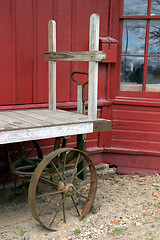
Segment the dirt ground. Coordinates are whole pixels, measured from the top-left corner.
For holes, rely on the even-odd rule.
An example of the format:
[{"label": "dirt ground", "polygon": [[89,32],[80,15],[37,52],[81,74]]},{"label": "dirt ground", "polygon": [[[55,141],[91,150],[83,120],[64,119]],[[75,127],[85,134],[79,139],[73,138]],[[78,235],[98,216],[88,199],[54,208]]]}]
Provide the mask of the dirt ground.
[{"label": "dirt ground", "polygon": [[140,240],[141,239],[160,239],[160,174],[148,175],[117,175],[115,169],[109,169],[107,165],[100,165],[97,170],[98,180],[98,189],[94,205],[89,214],[80,222],[76,216],[75,209],[72,210],[71,214],[67,215],[67,225],[60,221],[58,224],[58,229],[56,232],[52,232],[45,229],[38,225],[32,217],[28,207],[27,198],[27,194],[25,193],[15,196],[13,193],[13,189],[7,187],[4,191],[0,190],[0,239],[11,240],[17,239],[20,240],[32,240],[36,239],[41,240],[54,240],[97,239],[101,240],[102,239],[121,239],[125,240],[134,239]]}]

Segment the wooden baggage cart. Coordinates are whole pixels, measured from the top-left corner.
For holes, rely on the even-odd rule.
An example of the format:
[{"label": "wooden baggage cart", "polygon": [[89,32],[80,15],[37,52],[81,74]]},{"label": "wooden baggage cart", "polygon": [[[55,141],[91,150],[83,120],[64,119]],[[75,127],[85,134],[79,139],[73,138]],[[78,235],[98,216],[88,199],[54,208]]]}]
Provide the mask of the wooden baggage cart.
[{"label": "wooden baggage cart", "polygon": [[[36,221],[49,230],[56,230],[55,225],[57,219],[61,219],[60,212],[63,214],[63,221],[66,222],[65,205],[66,200],[71,199],[79,217],[83,219],[92,206],[96,193],[97,183],[97,179],[95,167],[92,161],[85,151],[85,141],[84,134],[103,131],[107,131],[111,130],[111,120],[97,119],[97,94],[98,72],[98,62],[105,59],[105,53],[99,51],[99,16],[96,14],[92,14],[90,20],[90,34],[89,51],[85,52],[56,52],[56,25],[55,21],[49,21],[49,52],[44,54],[44,58],[49,61],[49,109],[39,109],[13,110],[1,111],[0,116],[0,144],[20,143],[20,154],[23,161],[19,161],[11,166],[12,172],[22,178],[30,178],[30,183],[28,193],[28,198],[29,204],[32,214]],[[88,115],[81,114],[83,111],[83,84],[78,84],[78,113],[60,110],[56,109],[56,61],[89,61],[88,86]],[[41,139],[48,139],[55,138],[54,151],[49,154],[42,159],[42,153],[36,140]],[[23,142],[32,140],[33,146],[37,152],[37,158],[32,159],[25,155],[25,151]],[[66,148],[66,138],[73,135],[77,135],[77,146],[74,148]],[[77,198],[83,199],[83,207],[80,213],[78,202]]]}]

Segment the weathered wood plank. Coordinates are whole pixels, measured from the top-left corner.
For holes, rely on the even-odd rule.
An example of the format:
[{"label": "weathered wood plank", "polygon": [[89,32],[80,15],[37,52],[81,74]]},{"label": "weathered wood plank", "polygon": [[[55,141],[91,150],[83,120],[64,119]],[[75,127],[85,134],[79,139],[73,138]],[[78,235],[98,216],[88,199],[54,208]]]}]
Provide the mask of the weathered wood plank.
[{"label": "weathered wood plank", "polygon": [[53,111],[45,109],[41,110],[36,109],[36,110],[31,110],[31,112],[34,112],[35,111],[36,114],[46,116],[52,118],[61,120],[61,119],[65,122],[69,122],[69,123],[73,121],[78,121],[76,122],[80,121],[82,122],[83,121],[85,122],[89,121],[88,116],[86,115],[79,114],[75,112],[71,112],[62,110],[59,110]]},{"label": "weathered wood plank", "polygon": [[[97,97],[98,79],[98,62],[91,62],[90,60],[89,65],[89,70],[88,89],[88,116],[92,119],[96,119],[97,117]],[[90,31],[89,46],[89,50],[92,51],[98,51],[99,49],[99,21],[100,23],[99,15],[97,14],[92,14],[90,18]]]},{"label": "weathered wood plank", "polygon": [[[54,61],[48,63],[49,65],[49,109],[52,110],[56,110],[56,62]],[[49,52],[56,52],[56,22],[54,20],[50,20],[48,26],[48,32],[49,48]]]},{"label": "weathered wood plank", "polygon": [[[15,142],[28,141],[42,139],[52,138],[56,137],[81,134],[93,133],[94,131],[101,130],[99,129],[95,130],[95,126],[94,122],[90,121],[91,122],[82,123],[68,124],[64,124],[56,126],[49,126],[39,127],[19,129],[11,129],[11,127],[9,131],[0,131],[0,144],[12,143]],[[100,122],[96,122],[96,125],[102,126],[102,130],[103,130],[103,126],[105,126],[105,132],[107,126],[107,130],[110,130],[110,121],[109,120],[104,123],[104,119],[101,124],[101,119]]]},{"label": "weathered wood plank", "polygon": [[82,118],[79,119],[75,112],[75,115],[62,113],[56,110],[56,111],[47,110],[45,111],[41,110],[43,111],[30,112],[29,114],[30,116],[34,116],[35,118],[40,119],[49,123],[50,124],[54,124],[59,125],[64,124],[68,124],[82,122],[88,122],[88,119]]},{"label": "weathered wood plank", "polygon": [[[69,123],[70,125],[70,123],[87,122],[89,121],[87,116],[83,117],[82,116],[81,114],[73,113],[65,111],[55,110],[57,111],[47,110],[40,110],[36,109],[38,110],[32,110],[28,113],[30,114],[36,118],[39,119],[49,122],[50,124],[54,124],[53,123],[57,125]],[[26,114],[27,116],[27,113]]]},{"label": "weathered wood plank", "polygon": [[37,125],[38,126],[44,126],[53,125],[64,124],[65,121],[58,119],[58,121],[55,117],[54,119],[54,114],[52,118],[47,116],[48,115],[38,114],[37,115],[36,111],[24,110],[20,110],[20,113],[16,113],[18,114],[22,114],[20,115],[24,117],[24,119],[31,119],[33,123]]},{"label": "weathered wood plank", "polygon": [[[16,111],[4,111],[0,113],[0,120],[4,122],[5,125],[5,122],[12,125],[11,128],[12,129],[14,125],[14,128],[27,128],[39,126],[38,124],[34,123],[33,119],[30,118],[28,119],[24,117],[26,116],[18,114],[17,115]],[[7,130],[8,128],[10,126],[7,126]]]},{"label": "weathered wood plank", "polygon": [[73,52],[49,52],[44,54],[44,59],[48,61],[84,61],[97,62],[105,60],[106,56],[105,52],[96,50],[93,49],[92,51]]},{"label": "weathered wood plank", "polygon": [[53,124],[55,125],[64,123],[64,121],[57,120],[55,119],[53,114],[50,116],[48,116],[48,113],[49,111],[52,112],[52,110],[48,110],[45,114],[45,112],[43,113],[44,110],[41,109],[41,110],[37,112],[36,110],[27,110],[29,111],[25,110],[21,110],[15,113],[17,117],[17,118],[24,119],[24,120],[32,123],[33,125],[33,123],[38,126],[43,126]]},{"label": "weathered wood plank", "polygon": [[1,120],[0,121],[0,131],[9,130],[9,129],[13,129],[18,128],[16,126],[8,122]]},{"label": "weathered wood plank", "polygon": [[79,134],[92,133],[93,131],[93,122],[91,122],[87,123],[70,124],[55,126],[44,127],[36,128],[24,129],[5,131],[0,131],[0,144],[10,143],[17,142],[34,140],[51,138],[63,136],[74,135]]},{"label": "weathered wood plank", "polygon": [[[37,124],[36,125],[32,119],[32,122],[27,122],[24,117],[24,116],[21,118],[17,118],[17,114],[13,112],[13,115],[11,111],[4,111],[4,112],[0,114],[0,119],[2,123],[1,127],[3,126],[4,128],[4,125],[6,130],[12,128],[10,129],[17,128],[15,129],[23,128],[27,128],[39,126]],[[11,127],[9,126],[10,124],[11,126]]]},{"label": "weathered wood plank", "polygon": [[62,110],[59,109],[57,113],[59,114],[63,114],[61,113],[68,115],[72,115],[74,117],[78,117],[78,119],[82,119],[80,118],[84,119],[86,118],[87,120],[88,118],[88,116],[87,115],[83,115],[76,112],[74,112]]},{"label": "weathered wood plank", "polygon": [[46,109],[38,109],[34,110],[29,109],[25,110],[4,111],[0,115],[0,144],[17,142],[33,140],[40,139],[44,139],[63,136],[81,134],[91,133],[97,131],[103,131],[110,130],[111,125],[109,120],[98,119],[94,121],[88,118],[88,116],[79,114],[73,112],[69,112],[61,110],[54,111]]}]

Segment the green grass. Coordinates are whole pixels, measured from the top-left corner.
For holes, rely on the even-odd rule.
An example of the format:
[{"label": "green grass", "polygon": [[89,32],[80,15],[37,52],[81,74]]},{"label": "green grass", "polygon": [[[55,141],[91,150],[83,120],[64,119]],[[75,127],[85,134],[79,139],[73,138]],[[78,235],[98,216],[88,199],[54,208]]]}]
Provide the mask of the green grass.
[{"label": "green grass", "polygon": [[148,237],[152,236],[152,235],[151,231],[150,233],[146,233],[142,236]]},{"label": "green grass", "polygon": [[10,231],[5,231],[3,232],[0,233],[2,235],[9,232]]},{"label": "green grass", "polygon": [[19,226],[15,228],[20,231],[20,235],[22,238],[27,231],[26,229]]},{"label": "green grass", "polygon": [[98,217],[102,217],[102,215],[101,214],[97,214]]},{"label": "green grass", "polygon": [[75,229],[74,231],[74,235],[75,233],[76,235],[81,233],[81,230],[79,229]]},{"label": "green grass", "polygon": [[141,195],[145,195],[147,193],[145,192],[141,192]]},{"label": "green grass", "polygon": [[160,203],[156,204],[157,203],[154,203],[154,207],[159,208],[160,208]]},{"label": "green grass", "polygon": [[114,231],[116,233],[121,233],[125,231],[121,228],[115,228]]}]

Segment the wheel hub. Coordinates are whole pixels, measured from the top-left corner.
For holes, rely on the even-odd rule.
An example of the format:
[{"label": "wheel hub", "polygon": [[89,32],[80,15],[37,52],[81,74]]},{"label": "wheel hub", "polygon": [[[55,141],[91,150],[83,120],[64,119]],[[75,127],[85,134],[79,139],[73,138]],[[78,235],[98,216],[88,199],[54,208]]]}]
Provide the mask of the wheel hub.
[{"label": "wheel hub", "polygon": [[61,181],[58,183],[58,191],[61,191],[65,194],[63,195],[70,197],[68,196],[73,196],[74,195],[76,190],[73,184],[71,183],[65,183]]}]

